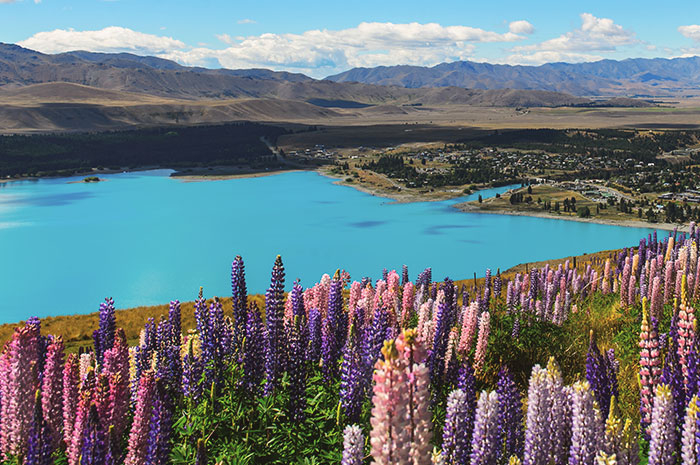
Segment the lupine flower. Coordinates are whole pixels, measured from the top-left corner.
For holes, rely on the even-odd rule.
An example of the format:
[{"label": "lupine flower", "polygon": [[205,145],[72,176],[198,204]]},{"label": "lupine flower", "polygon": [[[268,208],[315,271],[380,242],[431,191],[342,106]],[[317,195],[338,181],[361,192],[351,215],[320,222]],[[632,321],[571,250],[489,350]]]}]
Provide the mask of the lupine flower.
[{"label": "lupine flower", "polygon": [[114,300],[111,298],[106,298],[104,303],[100,303],[99,316],[99,323],[98,336],[95,340],[95,352],[97,364],[100,366],[102,365],[104,352],[112,348],[114,340],[116,328],[116,318],[114,304]]},{"label": "lupine flower", "polygon": [[66,452],[69,465],[79,465],[79,463],[85,437],[85,430],[88,422],[91,409],[94,403],[96,380],[94,369],[90,367],[80,387],[79,400],[77,405],[75,421],[72,432],[72,438]]},{"label": "lupine flower", "polygon": [[97,409],[94,403],[91,403],[83,430],[82,434],[79,465],[101,465],[107,463],[107,442],[106,433],[101,424]]},{"label": "lupine flower", "polygon": [[181,305],[178,300],[170,301],[169,308],[168,320],[172,333],[172,344],[179,346],[181,345],[182,332],[181,319]]},{"label": "lupine flower", "polygon": [[651,422],[651,417],[655,388],[658,383],[661,376],[659,343],[658,336],[655,325],[650,326],[646,306],[646,298],[643,301],[643,311],[639,346],[640,348],[640,370],[641,424],[644,432]]},{"label": "lupine flower", "polygon": [[[102,419],[106,430],[109,426],[113,426],[113,435],[120,439],[126,428],[130,402],[129,357],[128,347],[124,331],[121,328],[117,330],[114,342],[113,347],[105,352],[103,373],[108,377],[108,388],[109,398],[107,406],[107,411]],[[178,362],[180,357],[176,357]]]},{"label": "lupine flower", "polygon": [[498,417],[499,402],[497,393],[495,391],[487,392],[483,390],[478,400],[472,441],[472,445],[470,465],[496,465],[499,454],[499,440]]},{"label": "lupine flower", "polygon": [[611,396],[613,395],[611,387],[612,381],[607,377],[612,370],[608,370],[608,361],[600,352],[593,332],[591,329],[589,340],[589,347],[586,362],[586,378],[595,396],[597,402],[601,411],[607,412],[609,409]]},{"label": "lupine flower", "polygon": [[151,417],[156,385],[155,378],[152,372],[146,372],[141,376],[136,403],[134,411],[134,419],[130,432],[125,465],[141,465],[145,463],[148,449],[149,426],[151,421]]},{"label": "lupine flower", "polygon": [[322,324],[320,311],[315,308],[311,308],[308,313],[308,335],[309,339],[306,358],[313,364],[318,364],[321,356],[322,334]]},{"label": "lupine flower", "polygon": [[241,256],[237,255],[232,263],[231,281],[232,289],[233,334],[233,343],[234,349],[237,353],[241,350],[246,331],[247,317],[246,313],[247,307],[247,290],[245,276],[245,267],[244,262]]},{"label": "lupine flower", "polygon": [[275,390],[279,383],[284,369],[284,359],[285,349],[283,325],[283,314],[284,284],[285,274],[281,256],[278,255],[273,266],[271,282],[265,297],[265,313],[266,321],[265,344],[265,372],[266,376],[265,395],[269,395]]},{"label": "lupine flower", "polygon": [[604,446],[604,427],[601,414],[588,381],[579,381],[573,385],[571,400],[572,406],[572,434],[569,465],[586,465],[593,462],[597,454]]},{"label": "lupine flower", "polygon": [[488,342],[488,338],[490,333],[490,315],[488,311],[482,314],[479,320],[479,332],[475,355],[474,358],[474,367],[476,371],[479,371],[484,365],[486,357],[486,350]]},{"label": "lupine flower", "polygon": [[466,395],[464,391],[458,389],[453,391],[448,395],[445,422],[443,433],[443,451],[442,449],[443,463],[446,465],[467,465],[468,463],[471,450],[471,435],[473,426],[474,408],[470,406]]},{"label": "lupine flower", "polygon": [[3,370],[6,377],[3,381],[1,423],[2,435],[0,442],[4,454],[24,456],[27,450],[27,440],[34,413],[34,395],[39,386],[38,372],[39,358],[39,342],[40,336],[38,326],[30,323],[16,329],[7,347],[6,358],[3,362],[7,366]]},{"label": "lupine flower", "polygon": [[652,422],[649,428],[650,441],[649,446],[649,465],[671,465],[675,463],[674,456],[677,441],[675,415],[673,405],[673,400],[670,388],[664,384],[657,386],[652,413]]},{"label": "lupine flower", "polygon": [[429,377],[427,368],[423,362],[425,355],[414,330],[406,330],[394,341],[387,341],[382,350],[385,359],[377,362],[374,377],[375,382],[371,423],[372,427],[370,438],[374,463],[384,465],[399,463],[411,463],[417,465],[430,464],[429,450],[431,437],[431,417],[429,409]]},{"label": "lupine flower", "polygon": [[54,436],[53,430],[45,420],[42,410],[42,402],[40,392],[37,391],[33,418],[28,440],[28,449],[24,464],[27,465],[53,465],[52,454],[56,447],[55,446],[57,442]]},{"label": "lupine flower", "polygon": [[342,336],[344,327],[340,324],[343,310],[342,293],[342,284],[336,271],[336,276],[332,279],[330,290],[327,316],[322,325],[322,344],[321,348],[322,366],[323,375],[326,382],[331,382],[338,377],[340,351],[344,342]]},{"label": "lupine flower", "polygon": [[64,365],[62,374],[63,378],[63,390],[62,394],[63,416],[63,440],[67,446],[71,443],[73,435],[73,427],[75,423],[78,402],[80,375],[78,357],[74,354],[69,354]]},{"label": "lupine flower", "polygon": [[[194,341],[191,337],[187,342],[188,350],[183,359],[183,366],[182,387],[183,395],[194,403],[197,403],[202,394],[203,388],[201,381],[203,373],[203,367],[201,359],[194,352]],[[253,386],[246,386],[254,392]],[[244,373],[244,378],[247,376]]]},{"label": "lupine flower", "polygon": [[700,434],[699,425],[698,424],[700,408],[698,404],[699,400],[697,394],[691,398],[687,406],[683,426],[681,440],[681,451],[682,465],[695,465],[699,463],[700,455],[696,443],[696,439]]},{"label": "lupine flower", "polygon": [[63,383],[64,351],[63,340],[59,337],[51,337],[50,342],[47,348],[46,359],[42,380],[42,415],[48,424],[51,431],[54,442],[53,447],[57,448],[61,440],[61,435],[63,424]]},{"label": "lupine flower", "polygon": [[478,303],[472,302],[469,306],[465,306],[463,316],[459,347],[459,352],[463,357],[467,356],[471,349],[476,332],[478,320]]},{"label": "lupine flower", "polygon": [[364,458],[364,445],[365,439],[361,428],[357,425],[349,425],[344,429],[343,436],[343,452],[341,465],[362,465]]},{"label": "lupine flower", "polygon": [[341,365],[340,382],[340,404],[343,409],[348,420],[351,423],[359,421],[362,407],[366,396],[365,387],[367,384],[364,378],[364,370],[362,357],[358,345],[357,332],[353,324],[343,352],[343,360]]},{"label": "lupine flower", "polygon": [[504,365],[500,372],[496,391],[498,395],[499,406],[498,411],[499,430],[501,437],[500,442],[503,448],[499,447],[499,457],[521,456],[523,451],[523,426],[522,403],[520,394],[512,376]]},{"label": "lupine flower", "polygon": [[248,311],[248,319],[246,327],[246,336],[244,344],[244,354],[243,358],[244,374],[244,386],[253,393],[257,393],[260,388],[260,384],[263,378],[265,365],[264,350],[264,336],[262,320],[257,306],[254,303]]},{"label": "lupine flower", "polygon": [[[155,382],[155,390],[153,398],[153,405],[149,428],[146,450],[146,459],[145,463],[148,465],[164,465],[170,462],[169,458],[170,452],[170,440],[172,435],[173,423],[173,411],[174,407],[173,402],[172,390],[168,383],[168,379],[159,375]],[[212,391],[214,391],[214,385],[212,385]]]},{"label": "lupine flower", "polygon": [[298,421],[304,419],[304,410],[306,406],[306,385],[307,381],[305,351],[306,353],[306,341],[302,319],[302,315],[295,315],[294,319],[289,328],[289,364],[288,368],[289,374],[289,409],[291,418]]}]

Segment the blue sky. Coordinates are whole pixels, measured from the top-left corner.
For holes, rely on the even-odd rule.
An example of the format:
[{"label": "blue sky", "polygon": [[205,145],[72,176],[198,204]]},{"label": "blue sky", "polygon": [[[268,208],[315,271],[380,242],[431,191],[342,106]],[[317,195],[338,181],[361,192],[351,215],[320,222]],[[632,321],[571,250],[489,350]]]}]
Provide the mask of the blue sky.
[{"label": "blue sky", "polygon": [[73,0],[0,0],[0,42],[16,43],[48,54],[77,49],[109,52],[124,51],[173,59],[183,64],[213,67],[242,68],[260,67],[298,72],[321,77],[354,67],[402,64],[429,65],[461,59],[514,64],[538,64],[554,61],[580,62],[611,58],[686,56],[700,54],[700,2],[687,0],[670,2],[613,0],[577,2],[551,1],[427,1],[359,0],[351,2],[268,0],[249,1]]}]

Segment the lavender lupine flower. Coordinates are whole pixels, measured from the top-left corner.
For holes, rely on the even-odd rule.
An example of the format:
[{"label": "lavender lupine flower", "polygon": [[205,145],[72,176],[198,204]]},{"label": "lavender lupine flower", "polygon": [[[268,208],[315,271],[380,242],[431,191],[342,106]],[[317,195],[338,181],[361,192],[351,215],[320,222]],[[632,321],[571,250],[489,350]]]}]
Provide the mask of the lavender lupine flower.
[{"label": "lavender lupine flower", "polygon": [[522,456],[524,435],[523,426],[522,403],[520,394],[512,376],[504,365],[500,372],[496,391],[498,395],[499,405],[499,430],[501,437],[502,450],[499,446],[499,457]]},{"label": "lavender lupine flower", "polygon": [[409,282],[410,282],[409,278],[408,269],[407,265],[404,264],[402,267],[402,276],[401,285],[402,287]]},{"label": "lavender lupine flower", "polygon": [[78,403],[79,387],[80,378],[79,377],[79,364],[78,357],[74,354],[68,354],[66,361],[64,365],[62,374],[63,380],[62,404],[63,408],[63,439],[66,445],[71,443],[73,435],[73,427],[75,423]]},{"label": "lavender lupine flower", "polygon": [[50,340],[47,349],[42,380],[42,398],[41,398],[43,417],[47,422],[51,431],[54,442],[53,447],[56,448],[60,444],[63,422],[63,379],[64,357],[64,346],[61,338],[50,336]]},{"label": "lavender lupine flower", "polygon": [[365,439],[361,428],[357,425],[349,425],[344,429],[343,436],[343,452],[341,465],[362,465],[364,458],[364,447]]},{"label": "lavender lupine flower", "polygon": [[321,356],[321,349],[322,339],[321,330],[322,324],[320,310],[313,308],[308,311],[308,336],[309,338],[306,358],[313,364],[318,364]]},{"label": "lavender lupine flower", "polygon": [[676,448],[677,437],[676,436],[676,422],[671,391],[668,385],[662,384],[657,387],[654,402],[652,414],[652,422],[649,429],[650,438],[649,449],[649,465],[672,465],[675,463],[674,452]]},{"label": "lavender lupine flower", "polygon": [[246,314],[247,308],[247,289],[245,277],[245,267],[244,262],[241,256],[237,255],[232,263],[231,281],[232,289],[233,334],[233,343],[235,353],[241,353],[248,318]]},{"label": "lavender lupine flower", "polygon": [[289,400],[288,409],[293,420],[300,421],[304,419],[304,410],[306,406],[306,396],[307,378],[305,353],[306,344],[302,319],[302,315],[295,315],[294,319],[289,328],[289,360],[288,364],[289,380]]},{"label": "lavender lupine flower", "polygon": [[574,384],[571,397],[572,409],[572,436],[569,460],[569,465],[585,465],[593,463],[598,451],[604,447],[604,426],[601,414],[588,381],[580,381]]},{"label": "lavender lupine flower", "polygon": [[99,326],[98,335],[95,341],[95,353],[98,366],[101,366],[103,361],[104,352],[112,348],[114,340],[116,328],[116,318],[114,304],[114,300],[111,298],[106,298],[104,303],[100,303],[99,314]]},{"label": "lavender lupine flower", "polygon": [[363,376],[363,361],[358,347],[357,332],[354,325],[350,328],[350,334],[343,350],[343,360],[341,365],[340,382],[340,405],[343,409],[349,423],[353,423],[359,421],[362,407],[366,396],[365,386],[367,385]]},{"label": "lavender lupine flower", "polygon": [[469,403],[466,395],[464,391],[458,389],[453,391],[448,395],[445,422],[443,433],[443,440],[442,457],[444,465],[467,465],[469,462],[469,458],[471,450],[471,436],[473,425],[474,408]]},{"label": "lavender lupine flower", "polygon": [[245,388],[255,394],[259,392],[261,382],[263,378],[265,365],[264,348],[264,331],[261,316],[256,304],[253,304],[248,311],[248,320],[246,326],[246,333],[243,351],[243,358],[244,376],[243,381]]},{"label": "lavender lupine flower", "polygon": [[435,389],[439,389],[444,380],[444,371],[446,350],[450,332],[449,319],[449,307],[447,303],[439,302],[437,312],[435,330],[431,347],[428,358],[428,364],[430,371],[431,384]]},{"label": "lavender lupine flower", "polygon": [[472,441],[472,445],[470,465],[496,465],[498,459],[499,445],[498,411],[499,405],[498,394],[494,391],[488,392],[483,390],[478,400]]},{"label": "lavender lupine flower", "polygon": [[37,391],[32,425],[29,434],[27,455],[24,462],[25,465],[53,465],[52,453],[55,449],[56,442],[55,434],[49,425],[45,420],[42,410],[42,402],[40,392]]},{"label": "lavender lupine flower", "polygon": [[143,465],[146,461],[149,433],[149,427],[151,420],[156,384],[155,378],[152,372],[145,372],[140,379],[136,404],[134,411],[134,419],[130,432],[125,465]]},{"label": "lavender lupine flower", "polygon": [[682,431],[681,444],[681,451],[682,465],[694,465],[698,464],[700,460],[700,456],[696,440],[699,435],[700,431],[698,423],[700,408],[698,404],[699,400],[697,394],[691,398],[686,409],[685,417]]},{"label": "lavender lupine flower", "polygon": [[[129,353],[129,349],[123,329],[119,328],[116,333],[113,347],[105,352],[103,374],[108,377],[108,396],[107,410],[103,415],[102,420],[106,430],[111,425],[113,429],[113,436],[120,439],[126,429],[130,403]],[[179,353],[175,358],[171,363],[179,362]]]},{"label": "lavender lupine flower", "polygon": [[285,274],[281,256],[277,255],[272,271],[271,282],[265,296],[265,314],[266,320],[265,343],[265,368],[266,382],[264,390],[265,395],[270,395],[278,386],[284,370],[284,359],[285,349],[283,325],[284,309],[283,303],[284,297],[284,284]]},{"label": "lavender lupine flower", "polygon": [[569,415],[567,411],[568,395],[564,387],[559,368],[551,357],[546,370],[537,365],[533,368],[528,393],[528,404],[523,465],[539,465],[543,463],[549,463],[551,459],[558,465],[566,463],[569,449],[570,433]]},{"label": "lavender lupine flower", "polygon": [[97,409],[93,402],[89,409],[87,419],[83,429],[79,465],[104,465],[107,461],[107,443],[106,434],[101,424]]}]

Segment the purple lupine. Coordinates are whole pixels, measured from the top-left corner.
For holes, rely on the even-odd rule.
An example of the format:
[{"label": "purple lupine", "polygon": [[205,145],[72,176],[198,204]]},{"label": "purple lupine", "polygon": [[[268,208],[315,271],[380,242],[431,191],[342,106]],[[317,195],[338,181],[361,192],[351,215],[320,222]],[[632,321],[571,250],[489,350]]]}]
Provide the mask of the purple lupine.
[{"label": "purple lupine", "polygon": [[598,452],[604,445],[604,424],[592,391],[587,381],[574,383],[571,396],[572,410],[572,436],[569,457],[569,465],[585,465],[592,464]]},{"label": "purple lupine", "polygon": [[169,386],[169,380],[165,377],[156,379],[153,399],[153,405],[146,448],[145,465],[164,465],[170,462],[169,457],[171,448],[170,443],[173,430],[173,416],[174,406],[171,386]]},{"label": "purple lupine", "polygon": [[95,341],[95,353],[98,366],[102,367],[104,352],[112,348],[114,340],[116,328],[116,319],[114,301],[112,298],[105,298],[105,302],[101,303],[99,310],[99,327]]},{"label": "purple lupine", "polygon": [[201,357],[195,355],[193,345],[193,340],[191,337],[188,342],[188,350],[183,359],[183,366],[182,387],[183,395],[188,399],[190,399],[193,404],[197,404],[202,394],[203,388],[201,381],[203,374],[203,367]]},{"label": "purple lupine", "polygon": [[284,330],[283,326],[284,310],[283,301],[285,272],[281,257],[277,255],[272,271],[271,282],[265,296],[265,314],[266,320],[265,343],[265,374],[266,380],[264,391],[266,396],[272,394],[279,384],[285,367],[284,355],[286,351],[284,340]]},{"label": "purple lupine", "polygon": [[363,375],[363,362],[358,343],[357,331],[354,325],[350,328],[350,333],[343,350],[343,359],[340,371],[340,405],[343,409],[349,423],[354,423],[359,421],[363,403],[366,400],[368,383]]},{"label": "purple lupine", "polygon": [[586,378],[594,394],[599,407],[602,412],[608,412],[610,405],[610,399],[613,394],[611,387],[612,382],[607,378],[612,371],[608,367],[608,363],[607,358],[602,355],[598,347],[593,331],[591,329],[589,340],[589,347],[586,360]]},{"label": "purple lupine", "polygon": [[474,405],[470,405],[466,393],[458,388],[449,394],[447,400],[446,414],[443,435],[442,458],[446,465],[468,465],[471,448],[471,434],[473,426]]},{"label": "purple lupine", "polygon": [[673,399],[669,386],[662,384],[657,387],[654,402],[652,413],[652,421],[649,430],[650,437],[649,448],[649,465],[673,465],[675,462],[674,454],[677,445],[676,420],[676,416],[674,412]]},{"label": "purple lupine", "polygon": [[508,369],[504,365],[499,374],[499,378],[497,384],[497,391],[499,402],[499,429],[501,436],[501,440],[502,448],[499,448],[499,457],[522,456],[524,435],[523,426],[522,401],[520,394],[511,374]]},{"label": "purple lupine", "polygon": [[102,427],[96,406],[92,403],[89,409],[86,423],[83,429],[79,461],[80,465],[104,465],[107,461],[107,442],[106,433]]},{"label": "purple lupine", "polygon": [[52,458],[52,454],[56,447],[57,442],[55,438],[57,435],[45,419],[42,410],[42,402],[40,392],[37,391],[33,418],[31,427],[29,433],[27,454],[24,463],[26,465],[52,465],[54,462]]},{"label": "purple lupine", "polygon": [[342,282],[339,278],[338,271],[331,282],[328,301],[328,313],[322,324],[322,345],[321,349],[322,367],[323,374],[325,382],[331,382],[338,377],[339,364],[338,364],[340,353],[344,343],[342,335],[346,330],[345,326],[341,324],[343,308],[342,293]]},{"label": "purple lupine", "polygon": [[306,345],[304,326],[301,315],[296,315],[293,322],[289,325],[288,333],[289,349],[288,360],[289,386],[288,390],[289,394],[288,408],[291,418],[295,421],[302,421],[304,418],[304,412],[306,405],[306,399],[307,377],[305,353]]},{"label": "purple lupine", "polygon": [[434,334],[432,344],[428,354],[428,366],[430,371],[431,383],[436,390],[441,386],[444,380],[444,371],[446,350],[450,331],[449,320],[449,309],[448,304],[441,301],[438,305]]},{"label": "purple lupine", "polygon": [[343,432],[343,451],[341,465],[362,465],[364,458],[364,448],[365,438],[361,428],[357,425],[347,425]]},{"label": "purple lupine", "polygon": [[700,431],[698,422],[700,419],[700,405],[698,405],[699,399],[695,394],[688,404],[682,429],[681,446],[681,451],[682,465],[696,465],[700,460],[700,448],[696,442],[696,438],[700,439]]},{"label": "purple lupine", "polygon": [[368,381],[371,381],[372,370],[376,362],[380,357],[382,347],[386,338],[387,331],[389,327],[388,320],[388,316],[385,309],[379,308],[374,313],[371,324],[366,324],[361,340],[361,355],[363,363],[364,375]]},{"label": "purple lupine", "polygon": [[402,267],[402,274],[401,285],[402,287],[410,281],[408,272],[408,268],[407,265],[404,264]]},{"label": "purple lupine", "polygon": [[259,310],[256,304],[252,304],[248,312],[245,339],[243,349],[243,364],[244,372],[243,383],[246,389],[255,394],[259,392],[262,379],[264,375],[265,362],[264,353],[264,332],[263,325]]},{"label": "purple lupine", "polygon": [[489,392],[482,391],[477,404],[472,441],[472,447],[470,459],[470,465],[496,465],[498,459],[499,443],[499,432],[498,417],[499,403],[498,394],[494,391]]},{"label": "purple lupine", "polygon": [[307,360],[313,364],[318,364],[321,356],[322,333],[321,328],[322,324],[321,319],[322,319],[319,309],[311,308],[308,313],[308,337],[309,339],[307,349]]},{"label": "purple lupine", "polygon": [[169,307],[168,321],[171,329],[172,335],[172,344],[179,346],[181,345],[182,332],[181,315],[181,305],[178,299],[170,302]]},{"label": "purple lupine", "polygon": [[244,262],[241,256],[237,255],[232,263],[231,281],[232,289],[233,336],[233,341],[234,351],[239,354],[239,358],[242,358],[242,346],[245,335],[247,322],[247,289],[245,277],[245,267]]}]

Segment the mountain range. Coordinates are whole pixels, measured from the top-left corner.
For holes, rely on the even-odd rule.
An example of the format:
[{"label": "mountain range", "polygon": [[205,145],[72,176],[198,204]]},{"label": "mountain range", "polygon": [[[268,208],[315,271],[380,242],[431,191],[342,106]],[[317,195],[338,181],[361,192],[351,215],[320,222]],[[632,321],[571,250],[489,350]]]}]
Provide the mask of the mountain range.
[{"label": "mountain range", "polygon": [[443,87],[452,86],[474,89],[494,89],[498,88],[531,89],[568,93],[577,96],[676,97],[700,95],[700,57],[665,59],[661,58],[649,59],[603,60],[595,62],[573,64],[569,63],[551,63],[538,66],[516,66],[463,61],[441,64],[431,67],[409,66],[381,66],[373,68],[355,68],[325,79],[335,82],[354,82],[415,88]]}]

